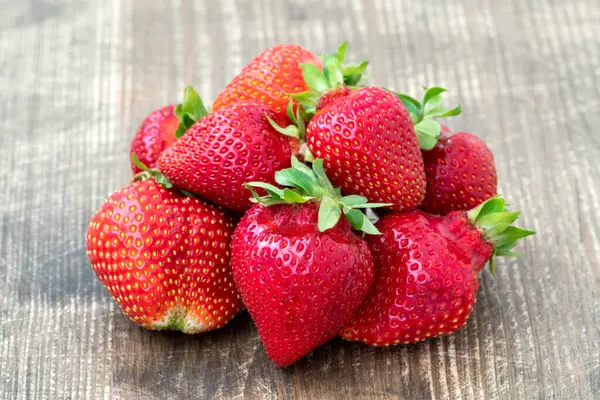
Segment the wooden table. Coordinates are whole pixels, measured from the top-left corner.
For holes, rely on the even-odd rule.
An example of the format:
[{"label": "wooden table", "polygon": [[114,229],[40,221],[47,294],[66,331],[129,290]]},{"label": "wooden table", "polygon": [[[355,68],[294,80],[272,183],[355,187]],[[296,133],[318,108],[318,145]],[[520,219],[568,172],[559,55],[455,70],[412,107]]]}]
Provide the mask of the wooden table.
[{"label": "wooden table", "polygon": [[[119,1],[1,0],[0,5],[0,254],[0,399],[273,399],[581,399],[600,399],[600,135],[600,4],[598,0],[368,1],[298,0],[278,1]],[[221,331],[195,336],[144,331],[128,321],[93,274],[85,254],[84,237],[91,214],[111,191],[129,182],[128,147],[137,125],[150,110],[178,100],[185,84],[193,84],[209,100],[259,51],[280,42],[297,42],[316,51],[329,51],[348,38],[352,60],[371,59],[370,81],[418,95],[421,85],[440,85],[450,89],[449,103],[462,103],[464,114],[448,123],[454,129],[467,129],[482,136],[496,154],[502,192],[523,213],[521,225],[540,232],[522,244],[523,258],[499,261],[496,280],[487,272],[482,275],[476,308],[466,327],[457,334],[415,345],[378,349],[335,339],[288,369],[278,369],[269,363],[250,318],[244,313]]]}]

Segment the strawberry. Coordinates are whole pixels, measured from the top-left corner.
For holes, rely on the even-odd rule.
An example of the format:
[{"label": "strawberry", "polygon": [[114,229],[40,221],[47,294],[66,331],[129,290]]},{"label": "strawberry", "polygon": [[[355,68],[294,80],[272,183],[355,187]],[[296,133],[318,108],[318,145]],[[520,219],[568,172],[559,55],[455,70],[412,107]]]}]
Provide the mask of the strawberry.
[{"label": "strawberry", "polygon": [[147,329],[154,330],[171,329],[191,334],[221,328],[241,310],[242,304],[233,282],[230,265],[230,240],[233,233],[233,222],[225,213],[197,198],[185,196],[177,190],[164,188],[170,186],[163,178],[159,178],[156,171],[141,173],[137,178],[146,180],[136,181],[112,194],[93,216],[87,234],[87,254],[98,278],[132,321]]},{"label": "strawberry", "polygon": [[[322,68],[322,64],[316,55],[298,45],[290,44],[276,46],[261,53],[248,64],[225,88],[217,97],[213,104],[213,110],[218,110],[238,102],[252,100],[271,108],[275,113],[278,120],[285,120],[287,103],[293,98],[290,94],[303,92],[309,89],[303,77],[303,65],[311,65],[318,70]],[[359,64],[345,67],[343,71],[344,82],[350,85],[355,85],[362,79],[362,74],[368,63],[364,61]],[[337,50],[338,58],[343,62],[347,48],[347,42],[344,42]]]},{"label": "strawberry", "polygon": [[468,132],[453,133],[443,129],[441,135],[433,149],[428,151],[423,151],[423,156],[427,181],[427,189],[425,198],[420,208],[428,212],[436,214],[446,214],[451,211],[458,210],[468,210],[497,194],[497,174],[492,152],[480,138]]},{"label": "strawberry", "polygon": [[399,95],[411,114],[422,150],[427,182],[427,188],[424,200],[420,208],[428,212],[436,214],[446,214],[451,211],[458,210],[468,210],[497,194],[497,177],[493,154],[481,139],[474,135],[466,132],[453,133],[450,129],[433,120],[436,117],[446,117],[460,114],[460,106],[450,110],[442,109],[441,104],[441,95],[446,89],[434,87],[426,91],[422,104],[413,98],[405,95]]},{"label": "strawberry", "polygon": [[332,338],[349,319],[364,300],[373,279],[372,257],[363,238],[351,231],[351,227],[373,234],[378,233],[372,224],[358,208],[382,206],[379,204],[367,204],[367,199],[360,196],[342,196],[331,185],[323,170],[323,160],[315,160],[312,170],[293,158],[292,168],[277,172],[276,178],[279,185],[295,187],[297,189],[280,189],[269,184],[253,182],[247,186],[265,189],[270,195],[260,198],[253,189],[254,202],[260,203],[248,210],[236,228],[232,242],[232,267],[236,285],[248,310],[254,321],[269,358],[280,367],[292,364],[304,355]]},{"label": "strawberry", "polygon": [[[179,121],[174,113],[175,105],[170,105],[158,109],[149,114],[139,127],[131,144],[130,155],[135,155],[146,165],[152,168],[156,166],[159,155],[175,141],[175,132],[179,124]],[[141,172],[132,159],[131,167],[134,174]]]},{"label": "strawberry", "polygon": [[208,114],[190,127],[171,147],[161,154],[158,164],[160,171],[178,188],[195,193],[217,205],[236,211],[244,211],[252,206],[243,183],[253,180],[275,183],[274,176],[276,171],[290,166],[290,158],[293,148],[297,146],[296,139],[280,135],[269,123],[268,118],[278,118],[272,110],[261,104],[254,102],[239,102]]},{"label": "strawberry", "polygon": [[323,72],[313,65],[302,65],[304,79],[312,90],[292,95],[306,108],[308,115],[315,114],[306,127],[306,142],[313,157],[324,158],[325,169],[334,185],[340,186],[344,193],[362,195],[374,201],[390,203],[395,211],[418,207],[424,197],[426,184],[423,163],[414,129],[408,111],[396,95],[377,87],[352,88],[347,85],[340,57],[337,53],[333,56],[324,56]]},{"label": "strawberry", "polygon": [[174,143],[180,131],[186,128],[186,123],[190,125],[207,113],[200,98],[192,88],[188,86],[184,93],[184,103],[187,107],[185,111],[182,104],[177,106],[171,105],[163,107],[152,112],[141,124],[131,144],[130,154],[131,160],[131,167],[134,174],[137,174],[143,171],[136,164],[133,159],[135,155],[139,159],[141,163],[150,168],[155,168],[160,154]]},{"label": "strawberry", "polygon": [[285,116],[286,106],[289,100],[287,93],[298,93],[308,89],[302,78],[302,72],[298,64],[305,63],[311,63],[315,65],[320,65],[319,59],[311,52],[298,45],[290,44],[276,46],[263,52],[256,57],[236,76],[232,80],[217,97],[213,104],[213,110],[219,110],[232,105],[238,102],[252,100],[257,102],[273,110],[278,119]]},{"label": "strawberry", "polygon": [[500,197],[494,197],[469,212],[455,211],[444,217],[431,215],[420,211],[386,214],[377,224],[383,235],[367,237],[375,267],[375,281],[366,300],[354,317],[339,333],[345,339],[378,346],[402,343],[418,342],[428,338],[454,332],[464,325],[472,310],[478,285],[477,274],[488,260],[493,274],[493,256],[514,256],[511,250],[519,239],[535,233],[509,225],[518,218],[519,212],[506,212],[504,200]]}]

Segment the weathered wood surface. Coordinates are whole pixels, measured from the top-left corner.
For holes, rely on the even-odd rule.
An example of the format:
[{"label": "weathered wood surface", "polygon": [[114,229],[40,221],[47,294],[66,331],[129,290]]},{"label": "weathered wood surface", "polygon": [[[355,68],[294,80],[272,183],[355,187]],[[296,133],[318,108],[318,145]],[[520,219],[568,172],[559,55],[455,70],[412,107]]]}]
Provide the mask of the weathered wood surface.
[{"label": "weathered wood surface", "polygon": [[[596,399],[600,398],[600,162],[600,2],[596,0],[351,1],[319,0],[255,1],[132,1],[0,0],[0,399],[183,399],[187,398],[310,399]],[[439,84],[451,89],[450,101],[462,103],[464,114],[450,123],[453,128],[468,128],[484,137],[496,154],[503,194],[524,212],[522,224],[540,233],[524,242],[522,259],[499,262],[497,279],[483,273],[476,309],[466,328],[454,335],[413,346],[377,349],[335,339],[289,369],[277,369],[268,361],[249,317],[244,313],[222,331],[196,336],[144,332],[128,321],[95,278],[84,252],[84,235],[90,215],[110,192],[130,180],[127,155],[130,138],[141,119],[153,108],[177,100],[185,84],[193,83],[208,100],[258,51],[279,42],[297,42],[313,49],[330,51],[347,38],[353,59],[371,59],[371,81],[417,94],[421,84]]]}]

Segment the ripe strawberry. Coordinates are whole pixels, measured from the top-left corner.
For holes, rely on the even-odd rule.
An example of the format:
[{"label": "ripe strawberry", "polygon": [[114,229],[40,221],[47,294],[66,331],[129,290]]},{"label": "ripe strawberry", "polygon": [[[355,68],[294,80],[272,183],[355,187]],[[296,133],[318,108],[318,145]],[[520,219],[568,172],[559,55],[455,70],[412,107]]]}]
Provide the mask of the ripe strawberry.
[{"label": "ripe strawberry", "polygon": [[[140,161],[151,168],[155,167],[160,153],[170,146],[175,140],[175,132],[179,124],[179,121],[174,113],[175,105],[170,105],[158,109],[152,112],[142,123],[138,129],[134,138],[131,144],[130,155],[136,154]],[[132,159],[131,167],[134,174],[141,172]]]},{"label": "ripe strawberry", "polygon": [[[220,210],[196,198],[183,196],[179,191],[165,189],[151,176],[148,180],[137,181],[113,193],[93,216],[87,234],[87,254],[98,277],[129,318],[138,325],[151,330],[171,329],[189,333],[197,333],[222,327],[240,311],[242,304],[234,285],[231,272],[229,247],[233,229],[231,219]],[[141,176],[157,175],[154,170]]]},{"label": "ripe strawberry", "polygon": [[376,225],[383,232],[381,236],[371,236],[367,240],[373,256],[375,268],[375,281],[366,300],[353,318],[339,333],[344,339],[363,342],[377,346],[421,341],[431,337],[452,333],[464,325],[476,300],[475,295],[478,287],[477,274],[489,258],[493,273],[493,256],[514,256],[511,250],[519,239],[535,233],[510,226],[518,217],[519,212],[506,212],[503,198],[494,197],[469,212],[455,211],[445,217],[435,216],[418,211],[386,214]]},{"label": "ripe strawberry", "polygon": [[[318,56],[298,45],[290,44],[276,46],[261,53],[246,66],[225,88],[217,97],[213,104],[213,110],[218,110],[238,102],[251,100],[264,105],[274,110],[277,120],[285,121],[286,107],[291,99],[290,94],[303,92],[309,89],[303,77],[302,66],[308,64],[319,70],[322,66]],[[368,63],[364,61],[360,64],[345,67],[343,71],[344,82],[350,85],[355,85],[359,82]],[[347,42],[345,42],[336,50],[336,54],[343,63],[347,48]]]},{"label": "ripe strawberry", "polygon": [[423,156],[427,181],[427,189],[425,198],[420,208],[430,213],[443,215],[455,210],[468,210],[497,194],[497,174],[493,154],[483,141],[473,134],[466,132],[451,133],[446,129],[441,135],[433,150],[423,151]]},{"label": "ripe strawberry", "polygon": [[413,98],[405,95],[399,95],[411,114],[423,153],[427,184],[427,188],[424,200],[420,208],[428,212],[436,214],[446,214],[451,211],[458,210],[468,210],[497,194],[497,176],[493,156],[490,150],[481,139],[474,135],[466,132],[453,133],[450,129],[433,120],[436,117],[446,117],[456,115],[461,111],[459,106],[449,110],[443,109],[441,95],[446,89],[435,87],[427,90],[422,104]]},{"label": "ripe strawberry", "polygon": [[[155,168],[160,154],[174,143],[181,130],[186,128],[186,122],[189,126],[207,113],[200,98],[192,88],[188,86],[184,93],[184,103],[177,106],[171,105],[163,107],[152,112],[141,124],[132,142],[130,151],[131,163],[131,167],[134,174],[137,174],[143,171],[136,164],[133,159],[135,155],[141,163],[150,168]],[[186,110],[182,109],[185,104]]]},{"label": "ripe strawberry", "polygon": [[297,147],[296,139],[280,135],[270,124],[267,117],[276,118],[275,113],[263,105],[253,102],[239,102],[212,112],[190,127],[183,136],[160,156],[158,164],[160,171],[178,188],[195,193],[217,205],[237,211],[244,211],[252,205],[242,184],[254,180],[274,183],[275,172],[289,166],[293,147]]},{"label": "ripe strawberry", "polygon": [[219,110],[241,101],[253,100],[274,110],[278,120],[285,116],[286,106],[289,100],[287,93],[298,93],[308,89],[302,78],[302,72],[298,64],[309,63],[319,66],[321,61],[311,52],[298,45],[290,44],[276,46],[261,53],[248,64],[225,88],[217,97],[213,104],[213,110]]},{"label": "ripe strawberry", "polygon": [[[351,226],[368,233],[379,233],[358,207],[376,207],[382,204],[366,204],[366,198],[359,196],[342,197],[332,187],[323,170],[322,160],[315,160],[312,171],[294,158],[292,162],[293,167],[276,173],[277,182],[284,186],[294,186],[296,190],[280,189],[268,184],[254,182],[249,185],[267,190],[270,196],[260,197],[253,191],[254,201],[259,203],[248,211],[237,226],[232,242],[232,265],[235,282],[245,304],[255,323],[269,358],[279,366],[292,364],[304,355],[332,338],[362,303],[373,280],[372,257],[363,238],[352,232]],[[342,212],[347,219],[340,219]]]},{"label": "ripe strawberry", "polygon": [[340,186],[343,192],[362,195],[374,201],[391,203],[394,210],[403,210],[417,207],[423,199],[426,184],[422,158],[414,129],[407,110],[397,96],[380,88],[368,87],[353,89],[345,85],[343,70],[339,57],[324,56],[324,72],[312,65],[302,65],[305,80],[312,90],[294,95],[307,110],[309,114],[315,113],[306,128],[306,141],[312,156],[324,158],[326,171],[334,185]]}]

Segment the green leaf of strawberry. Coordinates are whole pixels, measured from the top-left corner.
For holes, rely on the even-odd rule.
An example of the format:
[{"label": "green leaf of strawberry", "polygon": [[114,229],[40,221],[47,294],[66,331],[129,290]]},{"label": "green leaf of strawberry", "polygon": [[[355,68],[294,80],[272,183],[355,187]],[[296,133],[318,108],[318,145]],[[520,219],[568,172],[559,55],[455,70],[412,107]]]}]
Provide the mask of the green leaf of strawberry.
[{"label": "green leaf of strawberry", "polygon": [[180,138],[192,125],[200,119],[208,114],[208,112],[201,98],[192,86],[187,86],[184,91],[184,97],[183,102],[176,107],[174,112],[180,122],[180,123],[175,134],[176,138]]},{"label": "green leaf of strawberry", "polygon": [[360,64],[344,66],[344,64],[347,48],[347,42],[343,42],[333,55],[322,55],[323,63],[323,69],[321,70],[313,64],[299,64],[303,71],[303,77],[307,86],[312,90],[299,93],[287,94],[303,105],[306,111],[310,114],[314,114],[316,106],[321,94],[334,89],[344,86],[356,86],[360,81],[369,63],[363,60]]},{"label": "green leaf of strawberry", "polygon": [[172,183],[157,169],[150,169],[140,161],[136,154],[131,154],[132,161],[142,172],[136,175],[133,180],[136,181],[140,181],[152,178],[161,186],[166,189],[169,189],[173,187]]},{"label": "green leaf of strawberry", "polygon": [[438,140],[440,135],[441,129],[440,124],[436,121],[429,119],[423,120],[415,125],[415,132],[419,141],[419,145],[422,150],[430,150],[434,147]]},{"label": "green leaf of strawberry", "polygon": [[335,200],[326,194],[321,200],[318,217],[318,225],[319,231],[323,232],[335,226],[338,222],[340,218],[342,213],[340,208]]},{"label": "green leaf of strawberry", "polygon": [[511,225],[520,216],[520,212],[511,212],[506,209],[504,199],[498,194],[467,213],[468,219],[475,227],[479,229],[485,239],[493,245],[493,251],[489,261],[490,269],[491,274],[495,274],[494,265],[494,256],[498,256],[515,257],[520,255],[511,251],[515,246],[518,240],[528,236],[534,235],[536,232],[515,227]]},{"label": "green leaf of strawberry", "polygon": [[425,88],[425,93],[422,102],[420,102],[414,98],[405,94],[395,93],[410,113],[421,150],[431,150],[436,144],[441,132],[441,127],[439,123],[432,118],[444,118],[459,115],[463,109],[458,105],[451,109],[446,109],[442,108],[442,104],[443,100],[441,95],[447,91],[445,88],[437,87]]}]

